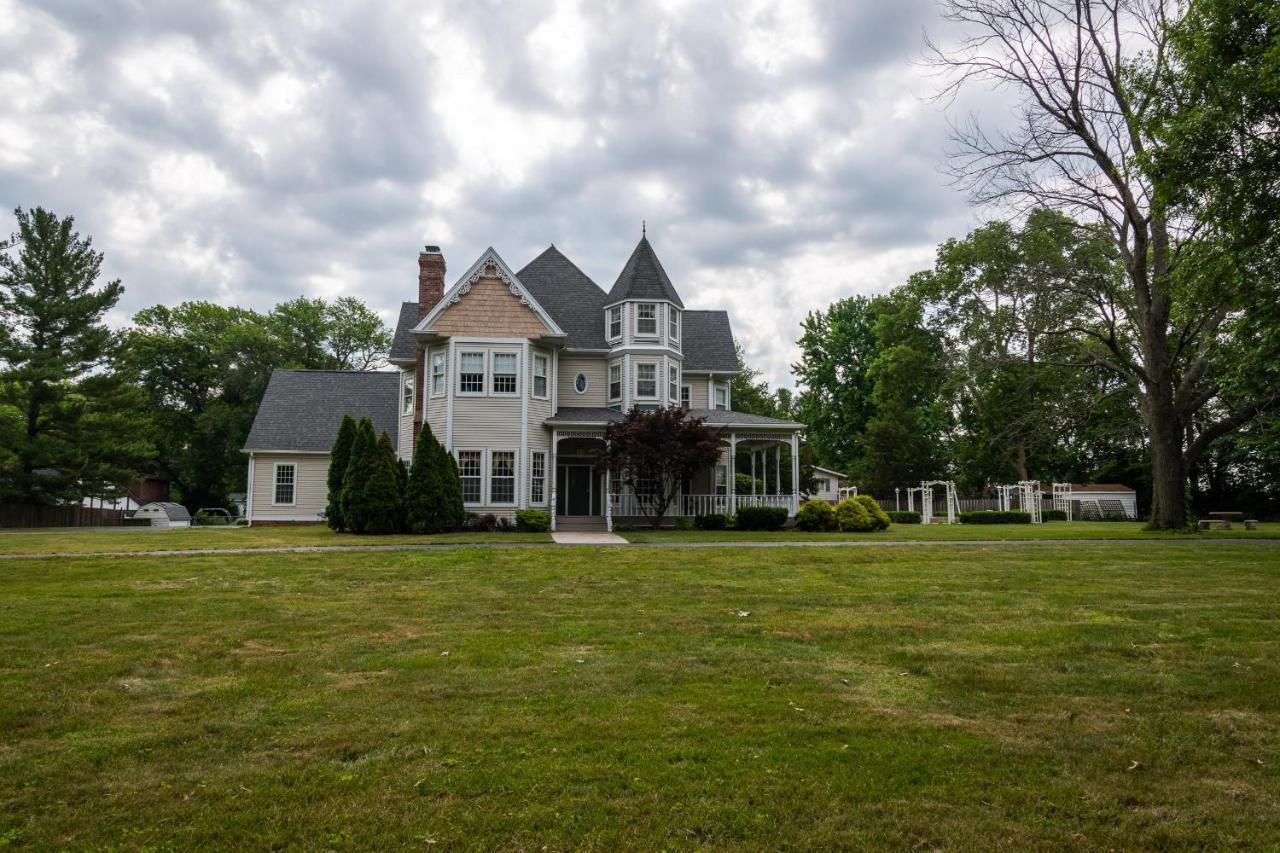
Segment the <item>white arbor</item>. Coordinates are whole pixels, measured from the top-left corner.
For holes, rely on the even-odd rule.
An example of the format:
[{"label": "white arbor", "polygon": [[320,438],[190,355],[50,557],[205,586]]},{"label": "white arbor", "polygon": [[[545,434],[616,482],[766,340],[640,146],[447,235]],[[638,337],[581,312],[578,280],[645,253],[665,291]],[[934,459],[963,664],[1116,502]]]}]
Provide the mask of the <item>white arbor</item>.
[{"label": "white arbor", "polygon": [[1020,495],[1021,509],[1029,513],[1031,517],[1031,523],[1038,524],[1042,522],[1042,513],[1040,485],[1038,480],[1034,481],[1020,481],[1017,485]]},{"label": "white arbor", "polygon": [[922,523],[927,524],[933,523],[936,506],[936,487],[943,487],[947,520],[946,524],[954,524],[958,522],[959,506],[954,481],[922,481],[920,489],[922,500]]},{"label": "white arbor", "polygon": [[1052,489],[1053,509],[1065,512],[1067,521],[1073,521],[1073,487],[1071,483],[1052,483]]}]

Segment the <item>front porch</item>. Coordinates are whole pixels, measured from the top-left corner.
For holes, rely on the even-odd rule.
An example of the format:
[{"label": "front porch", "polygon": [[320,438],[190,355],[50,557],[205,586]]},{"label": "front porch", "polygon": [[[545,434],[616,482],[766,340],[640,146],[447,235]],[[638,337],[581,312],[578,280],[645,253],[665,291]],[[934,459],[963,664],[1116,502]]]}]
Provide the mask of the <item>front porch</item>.
[{"label": "front porch", "polygon": [[[660,518],[660,523],[674,524],[676,518],[712,515],[734,515],[743,507],[778,507],[786,510],[789,517],[794,517],[799,507],[799,424],[756,417],[748,432],[727,426],[722,433],[723,452],[717,464],[700,471],[682,487]],[[604,425],[578,426],[571,428],[552,427],[550,498],[554,509],[552,529],[597,530],[612,531],[615,521],[631,524],[652,524],[654,513],[650,499],[617,482],[597,459],[604,448]],[[717,412],[721,417],[735,414],[728,412]]]}]

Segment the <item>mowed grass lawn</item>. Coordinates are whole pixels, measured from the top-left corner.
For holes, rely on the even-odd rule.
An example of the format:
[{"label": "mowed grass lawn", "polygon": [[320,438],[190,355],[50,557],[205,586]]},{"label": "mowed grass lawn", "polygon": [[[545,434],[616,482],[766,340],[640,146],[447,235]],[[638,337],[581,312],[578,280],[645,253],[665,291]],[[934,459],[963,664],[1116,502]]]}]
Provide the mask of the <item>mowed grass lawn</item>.
[{"label": "mowed grass lawn", "polygon": [[1267,543],[1150,541],[1032,546],[725,549],[568,548],[24,560],[0,562],[0,843],[49,848],[537,849],[831,848],[850,847],[989,849],[1275,848],[1280,842],[1280,547]]}]

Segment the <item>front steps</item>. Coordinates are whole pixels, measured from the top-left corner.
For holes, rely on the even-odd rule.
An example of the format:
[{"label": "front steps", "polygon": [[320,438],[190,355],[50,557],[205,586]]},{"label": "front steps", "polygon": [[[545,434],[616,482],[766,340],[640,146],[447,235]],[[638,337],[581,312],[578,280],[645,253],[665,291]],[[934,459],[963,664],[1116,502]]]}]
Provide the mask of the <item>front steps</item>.
[{"label": "front steps", "polygon": [[573,516],[557,515],[556,520],[556,532],[606,532],[606,522],[604,516]]}]

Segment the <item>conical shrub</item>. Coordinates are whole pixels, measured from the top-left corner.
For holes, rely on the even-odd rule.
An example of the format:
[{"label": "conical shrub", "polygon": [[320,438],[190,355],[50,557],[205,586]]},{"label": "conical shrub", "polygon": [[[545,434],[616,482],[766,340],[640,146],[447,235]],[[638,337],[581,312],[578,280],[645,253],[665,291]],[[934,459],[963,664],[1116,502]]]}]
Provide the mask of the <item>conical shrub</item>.
[{"label": "conical shrub", "polygon": [[343,484],[357,432],[357,423],[347,414],[342,421],[332,448],[327,480],[326,522],[332,530],[341,531],[345,529],[341,506]]}]

